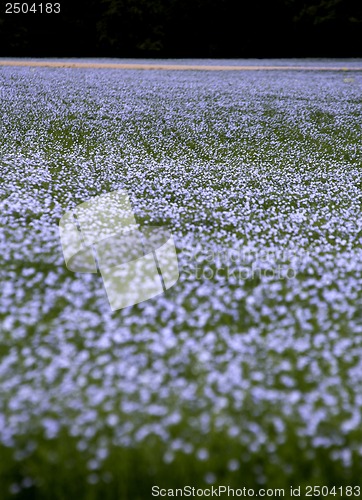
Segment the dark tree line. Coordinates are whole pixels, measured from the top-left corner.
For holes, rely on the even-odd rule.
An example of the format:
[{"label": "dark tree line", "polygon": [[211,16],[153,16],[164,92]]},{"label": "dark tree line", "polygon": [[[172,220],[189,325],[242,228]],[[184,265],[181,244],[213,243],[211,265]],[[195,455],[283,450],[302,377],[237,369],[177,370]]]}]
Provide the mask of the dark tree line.
[{"label": "dark tree line", "polygon": [[362,50],[362,2],[353,0],[271,0],[267,1],[249,0],[75,0],[60,0],[61,14],[5,14],[5,2],[0,13],[0,56],[53,56],[154,57],[360,57]]}]

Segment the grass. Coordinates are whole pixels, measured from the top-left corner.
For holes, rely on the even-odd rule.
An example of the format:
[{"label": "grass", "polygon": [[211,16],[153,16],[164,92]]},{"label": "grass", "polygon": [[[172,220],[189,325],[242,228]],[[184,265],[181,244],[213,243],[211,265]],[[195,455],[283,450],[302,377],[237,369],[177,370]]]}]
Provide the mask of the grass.
[{"label": "grass", "polygon": [[[56,69],[0,68],[0,84],[11,90],[1,109],[0,176],[0,332],[0,487],[2,499],[148,499],[153,485],[168,489],[190,485],[203,488],[224,484],[234,488],[283,488],[288,499],[291,485],[341,487],[359,485],[362,465],[361,396],[362,270],[360,244],[361,160],[361,77],[347,84],[339,73],[211,74],[200,72],[124,72]],[[64,266],[57,226],[63,214],[88,198],[120,188],[128,189],[138,224],[166,224],[173,230],[180,267],[180,281],[162,296],[112,314],[99,276],[72,274]],[[294,270],[294,279],[277,279],[276,270]],[[230,259],[230,251],[245,252],[242,259]],[[222,266],[215,256],[229,256]],[[266,248],[272,253],[269,259],[262,257]]]}]

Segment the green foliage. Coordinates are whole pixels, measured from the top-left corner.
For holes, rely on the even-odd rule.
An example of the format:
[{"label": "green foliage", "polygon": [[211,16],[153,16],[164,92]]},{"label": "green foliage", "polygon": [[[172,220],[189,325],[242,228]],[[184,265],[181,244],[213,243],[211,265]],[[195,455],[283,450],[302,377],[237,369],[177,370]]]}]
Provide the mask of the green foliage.
[{"label": "green foliage", "polygon": [[194,1],[174,0],[79,0],[75,3],[61,3],[61,13],[44,16],[38,13],[30,15],[8,15],[0,11],[0,56],[101,56],[124,57],[278,57],[313,56],[360,56],[360,28],[362,20],[362,4],[348,0],[315,0],[306,3],[302,0],[277,0],[273,2],[238,2],[234,0],[198,0]]}]

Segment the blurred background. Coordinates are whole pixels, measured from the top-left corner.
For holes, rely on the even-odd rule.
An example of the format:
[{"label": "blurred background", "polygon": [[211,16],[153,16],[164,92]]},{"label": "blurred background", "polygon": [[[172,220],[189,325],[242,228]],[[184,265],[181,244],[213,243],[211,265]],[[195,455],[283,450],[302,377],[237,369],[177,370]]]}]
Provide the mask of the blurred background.
[{"label": "blurred background", "polygon": [[226,0],[78,0],[74,2],[60,0],[61,14],[30,13],[24,14],[5,14],[5,1],[0,14],[0,57],[22,56],[27,57],[96,57],[225,58],[338,57],[361,57],[362,23],[362,3],[354,0],[271,0],[267,2]]}]

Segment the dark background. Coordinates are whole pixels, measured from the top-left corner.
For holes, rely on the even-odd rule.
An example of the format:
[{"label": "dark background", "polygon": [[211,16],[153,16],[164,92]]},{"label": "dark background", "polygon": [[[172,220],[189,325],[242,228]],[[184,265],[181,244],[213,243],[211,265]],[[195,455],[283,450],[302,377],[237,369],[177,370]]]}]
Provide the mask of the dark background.
[{"label": "dark background", "polygon": [[74,0],[60,1],[61,14],[5,14],[5,2],[1,1],[0,22],[0,56],[49,57],[173,57],[241,58],[256,57],[261,58],[278,57],[362,57],[362,0],[271,0],[267,1],[221,0]]}]

